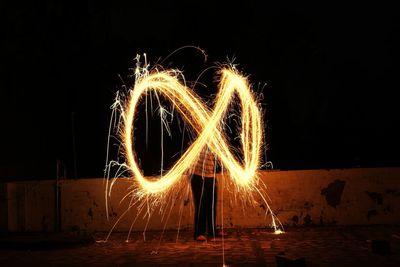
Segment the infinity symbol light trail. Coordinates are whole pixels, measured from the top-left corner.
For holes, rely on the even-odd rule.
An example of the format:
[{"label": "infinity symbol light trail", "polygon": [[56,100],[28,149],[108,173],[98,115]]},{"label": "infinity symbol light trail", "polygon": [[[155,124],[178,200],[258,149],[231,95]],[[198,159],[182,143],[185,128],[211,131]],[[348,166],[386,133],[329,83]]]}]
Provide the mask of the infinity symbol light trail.
[{"label": "infinity symbol light trail", "polygon": [[[233,68],[224,68],[219,71],[220,76],[219,91],[212,111],[210,111],[197,95],[193,91],[180,82],[175,71],[164,71],[152,73],[139,78],[136,82],[134,88],[129,93],[125,108],[122,114],[123,123],[121,133],[127,165],[140,187],[140,192],[151,195],[158,194],[168,190],[195,164],[202,149],[207,146],[222,164],[239,189],[252,190],[257,180],[256,172],[260,164],[260,157],[262,134],[261,114],[256,101],[250,90],[249,82]],[[171,169],[158,179],[152,179],[145,177],[140,169],[133,149],[134,131],[134,124],[140,99],[150,91],[154,91],[168,99],[186,122],[190,124],[197,134],[197,138],[189,147]],[[242,163],[233,155],[221,129],[223,120],[236,93],[240,101],[241,111],[241,125]]]}]

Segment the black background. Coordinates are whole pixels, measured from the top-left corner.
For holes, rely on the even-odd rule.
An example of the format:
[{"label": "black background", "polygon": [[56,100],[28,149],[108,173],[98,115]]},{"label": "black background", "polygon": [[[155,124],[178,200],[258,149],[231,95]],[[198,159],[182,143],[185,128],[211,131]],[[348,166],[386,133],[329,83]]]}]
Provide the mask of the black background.
[{"label": "black background", "polygon": [[[172,57],[164,64],[183,70],[187,80],[194,80],[202,69],[234,57],[244,73],[249,74],[255,89],[263,88],[268,154],[276,169],[291,169],[400,166],[399,147],[399,107],[398,102],[399,26],[396,9],[392,6],[365,4],[361,5],[319,6],[271,4],[248,0],[243,2],[167,1],[81,1],[77,3],[45,1],[31,1],[0,4],[1,27],[0,58],[1,121],[0,178],[7,179],[51,178],[55,176],[55,163],[57,159],[65,166],[68,177],[103,177],[110,108],[116,92],[124,84],[132,84],[131,72],[136,54],[147,53],[149,61],[154,62],[180,47],[187,45],[199,46],[208,53],[208,62],[204,63],[200,54],[194,50],[186,49]],[[152,141],[152,146],[146,150],[141,142],[138,146],[145,172],[152,173],[159,169],[159,141]],[[166,136],[166,154],[176,154],[176,144],[180,143],[181,135],[170,141]],[[177,159],[168,155],[166,164]]]}]

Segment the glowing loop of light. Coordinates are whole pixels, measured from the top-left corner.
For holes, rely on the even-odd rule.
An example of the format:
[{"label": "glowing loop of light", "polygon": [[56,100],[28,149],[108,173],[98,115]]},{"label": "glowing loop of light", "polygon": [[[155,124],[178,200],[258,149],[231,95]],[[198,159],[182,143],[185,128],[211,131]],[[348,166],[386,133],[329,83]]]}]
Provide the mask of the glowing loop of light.
[{"label": "glowing loop of light", "polygon": [[[260,111],[250,89],[247,79],[233,69],[224,68],[220,70],[221,80],[213,111],[209,111],[199,97],[195,95],[193,91],[181,83],[176,76],[176,72],[172,71],[156,72],[139,78],[136,82],[128,97],[123,115],[122,139],[126,158],[130,170],[140,186],[142,193],[155,194],[164,192],[171,188],[197,161],[199,152],[207,145],[214,155],[218,158],[237,186],[242,189],[251,189],[257,179],[256,172],[259,167],[262,135],[261,118]],[[144,177],[138,165],[133,148],[135,115],[142,96],[151,90],[163,95],[171,102],[185,120],[191,125],[199,136],[190,146],[170,170],[156,180]],[[240,164],[230,151],[229,146],[220,130],[221,123],[236,92],[240,100],[241,110],[241,139],[243,158],[243,164]]]}]

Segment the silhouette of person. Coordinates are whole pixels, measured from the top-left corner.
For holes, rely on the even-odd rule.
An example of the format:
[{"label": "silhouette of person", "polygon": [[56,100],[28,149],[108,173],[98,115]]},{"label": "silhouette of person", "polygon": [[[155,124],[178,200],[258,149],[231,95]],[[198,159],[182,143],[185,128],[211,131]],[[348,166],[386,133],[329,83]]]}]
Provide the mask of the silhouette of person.
[{"label": "silhouette of person", "polygon": [[226,234],[221,231],[216,229],[216,218],[217,196],[217,180],[215,179],[216,169],[216,160],[210,149],[206,146],[201,152],[197,161],[192,171],[191,184],[195,207],[194,222],[194,239],[198,241],[207,241],[206,235],[213,237],[219,237]]}]

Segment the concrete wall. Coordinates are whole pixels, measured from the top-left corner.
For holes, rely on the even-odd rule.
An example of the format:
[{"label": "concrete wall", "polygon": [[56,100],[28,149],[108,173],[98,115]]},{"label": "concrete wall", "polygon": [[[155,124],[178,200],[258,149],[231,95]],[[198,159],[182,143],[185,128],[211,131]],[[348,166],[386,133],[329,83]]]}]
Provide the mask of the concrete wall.
[{"label": "concrete wall", "polygon": [[51,181],[31,181],[27,182],[20,182],[1,184],[5,192],[5,198],[0,198],[0,208],[3,208],[0,211],[1,216],[7,216],[7,222],[2,227],[1,231],[35,231],[46,232],[55,230],[56,212],[56,208],[55,183]]},{"label": "concrete wall", "polygon": [[270,196],[273,201],[273,206],[279,217],[285,224],[295,225],[300,224],[339,224],[343,225],[356,224],[387,224],[400,223],[400,168],[364,168],[360,169],[326,170],[315,170],[280,172],[265,173],[264,179],[270,186]]},{"label": "concrete wall", "polygon": [[[261,179],[268,187],[267,191],[272,208],[284,225],[317,225],[384,224],[400,224],[400,168],[358,168],[356,169],[288,171],[264,171],[260,173]],[[106,219],[104,179],[84,179],[80,180],[61,180],[61,226],[63,230],[109,231],[116,224],[115,231],[128,231],[138,214],[139,205],[135,205],[121,218],[128,207],[128,201],[120,202],[122,197],[125,196],[130,185],[126,180],[119,179],[113,189],[109,202],[109,220]],[[55,228],[55,183],[48,181],[32,182],[7,183],[6,188],[6,198],[0,203],[1,217],[7,215],[8,231],[47,231]],[[222,185],[219,181],[218,216],[218,224],[221,224],[222,212],[225,227],[268,227],[272,220],[265,213],[265,205],[243,202],[227,189],[222,191]],[[193,205],[190,190],[187,188],[179,193],[177,202],[171,207],[161,212],[154,213],[150,220],[143,219],[144,213],[139,215],[132,228],[136,230],[155,229],[170,228],[174,229],[192,227]],[[4,211],[4,200],[8,209]]]}]

